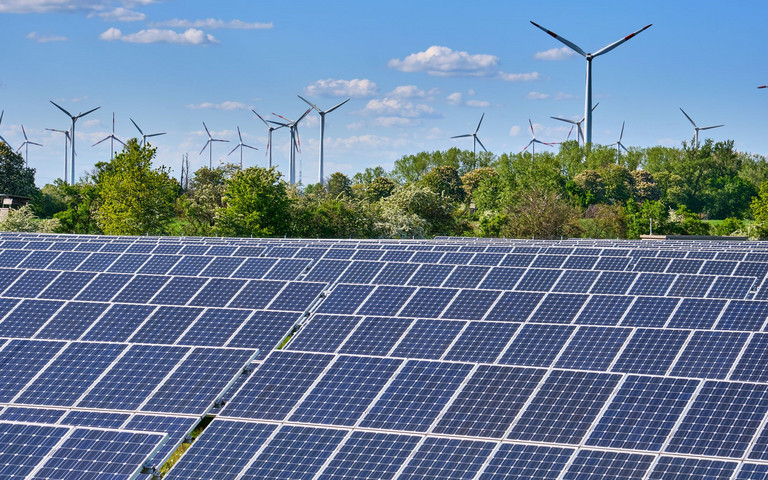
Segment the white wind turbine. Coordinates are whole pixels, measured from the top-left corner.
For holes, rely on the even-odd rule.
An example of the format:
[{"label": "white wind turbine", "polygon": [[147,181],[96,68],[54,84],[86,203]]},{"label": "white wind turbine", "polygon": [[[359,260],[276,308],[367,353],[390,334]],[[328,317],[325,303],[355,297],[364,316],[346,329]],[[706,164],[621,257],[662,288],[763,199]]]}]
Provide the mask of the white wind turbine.
[{"label": "white wind turbine", "polygon": [[619,40],[602,48],[595,53],[588,53],[575,44],[547,29],[531,21],[533,25],[545,32],[587,59],[586,81],[585,110],[585,144],[590,144],[592,140],[592,61],[594,58],[609,52],[638,34],[652,26],[652,24],[647,25],[641,29],[635,32],[630,34]]},{"label": "white wind turbine", "polygon": [[461,138],[472,137],[473,139],[473,161],[475,160],[476,152],[476,146],[478,142],[483,149],[483,150],[487,152],[487,150],[482,143],[477,135],[482,122],[484,118],[484,113],[483,113],[479,122],[474,132],[469,134],[466,134],[449,137],[453,139],[457,138]]},{"label": "white wind turbine", "polygon": [[271,146],[272,140],[272,133],[273,131],[283,127],[283,125],[275,126],[271,125],[265,120],[254,110],[251,111],[267,126],[268,130],[268,139],[266,148],[265,155],[269,154],[269,162],[268,167],[271,168],[272,166],[272,150]]},{"label": "white wind turbine", "polygon": [[627,149],[622,143],[621,141],[623,137],[624,128],[625,126],[625,122],[622,122],[622,126],[620,134],[620,136],[617,142],[609,145],[607,146],[616,146],[617,154],[617,164],[620,159],[621,155],[621,152],[622,148],[625,152],[629,153]]},{"label": "white wind turbine", "polygon": [[[74,186],[75,180],[75,129],[76,121],[81,118],[99,109],[100,107],[95,108],[75,116],[72,115],[66,110],[51,100],[50,102],[71,118],[72,123],[70,135],[71,135],[71,170],[70,174],[71,176],[71,180],[70,184]],[[67,179],[65,177],[65,184]]]},{"label": "white wind turbine", "polygon": [[110,160],[114,159],[114,142],[115,140],[119,143],[125,146],[125,143],[115,136],[115,117],[113,111],[112,126],[112,133],[106,137],[92,145],[92,147],[97,145],[109,139],[110,140],[111,154]]},{"label": "white wind turbine", "polygon": [[64,174],[64,178],[65,184],[68,174],[68,144],[71,140],[70,134],[69,130],[60,130],[56,129],[46,128],[46,130],[63,134],[65,138],[65,147],[64,152],[65,150]]},{"label": "white wind turbine", "polygon": [[535,144],[540,144],[550,146],[554,144],[541,141],[536,138],[533,126],[531,121],[529,118],[529,123],[532,136],[532,140],[528,143],[521,153],[525,151],[529,146],[532,147],[532,159],[535,155]]},{"label": "white wind turbine", "polygon": [[[582,119],[577,122],[572,120],[559,117],[553,117],[555,116],[549,118],[568,123],[576,127],[577,129],[577,143],[579,142],[583,143],[584,139],[584,134],[582,125],[586,118],[587,117],[582,117]],[[592,107],[592,112],[596,109],[599,104],[599,102]],[[569,131],[568,139],[571,132]]]},{"label": "white wind turbine", "polygon": [[212,146],[213,142],[218,142],[229,143],[229,140],[219,139],[214,139],[211,134],[209,130],[204,122],[202,122],[209,138],[208,139],[200,153],[201,156],[204,151],[207,147],[209,150],[209,168],[212,169]]},{"label": "white wind turbine", "polygon": [[280,115],[273,113],[275,115],[287,121],[287,123],[272,121],[268,121],[274,124],[289,128],[291,136],[289,172],[289,181],[291,185],[296,184],[296,177],[295,173],[296,169],[296,155],[297,149],[300,154],[300,141],[298,131],[298,123],[308,115],[311,110],[311,108],[305,111],[296,121],[292,121]]},{"label": "white wind turbine", "polygon": [[146,143],[147,138],[164,135],[167,133],[165,132],[149,134],[144,134],[144,133],[141,129],[136,123],[133,119],[129,118],[134,125],[135,126],[142,136],[142,140],[141,145],[145,145]]},{"label": "white wind turbine", "polygon": [[242,170],[243,164],[243,147],[248,148],[255,150],[258,150],[258,148],[245,144],[244,144],[240,130],[238,125],[237,130],[239,139],[239,143],[229,152],[228,157],[236,150],[240,147],[240,167]]},{"label": "white wind turbine", "polygon": [[22,148],[26,147],[25,150],[25,166],[29,167],[28,166],[28,145],[44,146],[42,144],[34,142],[29,140],[25,131],[23,124],[21,126],[23,131],[24,141],[17,150],[17,152],[20,152]]},{"label": "white wind turbine", "polygon": [[320,133],[319,165],[318,173],[319,183],[324,185],[324,139],[325,117],[326,114],[330,113],[349,101],[349,98],[325,111],[321,110],[314,104],[297,94],[298,97],[317,111],[321,118]]},{"label": "white wind turbine", "polygon": [[724,124],[704,127],[698,127],[688,114],[681,108],[680,109],[681,111],[694,127],[695,131],[694,139],[695,147],[698,148],[699,144],[699,131],[717,128],[724,126]]}]

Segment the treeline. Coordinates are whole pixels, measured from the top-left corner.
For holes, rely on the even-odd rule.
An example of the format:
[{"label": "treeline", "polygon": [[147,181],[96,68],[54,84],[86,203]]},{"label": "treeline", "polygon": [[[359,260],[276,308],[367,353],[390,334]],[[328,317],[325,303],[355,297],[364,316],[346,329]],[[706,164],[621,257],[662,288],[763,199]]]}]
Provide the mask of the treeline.
[{"label": "treeline", "polygon": [[22,158],[0,142],[0,192],[33,197],[31,207],[14,213],[0,228],[8,229],[125,235],[186,235],[390,238],[430,237],[435,235],[552,238],[581,236],[595,238],[635,238],[653,229],[653,233],[700,234],[745,234],[766,237],[768,220],[768,164],[763,157],[736,151],[732,141],[716,142],[709,140],[698,146],[634,148],[620,156],[614,148],[603,146],[584,148],[572,141],[561,144],[558,152],[525,153],[496,155],[455,149],[407,155],[397,160],[391,173],[379,167],[365,169],[351,177],[334,172],[325,183],[300,188],[287,184],[276,170],[223,165],[215,169],[201,168],[182,185],[164,168],[151,168],[156,151],[133,140],[110,162],[99,163],[89,175],[72,187],[59,182],[39,190],[34,187],[34,170],[24,168]]}]

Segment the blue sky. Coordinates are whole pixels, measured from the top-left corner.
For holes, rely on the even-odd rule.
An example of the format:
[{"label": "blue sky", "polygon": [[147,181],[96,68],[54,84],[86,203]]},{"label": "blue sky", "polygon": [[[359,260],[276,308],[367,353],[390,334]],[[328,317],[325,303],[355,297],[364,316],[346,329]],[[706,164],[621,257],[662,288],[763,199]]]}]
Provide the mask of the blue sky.
[{"label": "blue sky", "polygon": [[[768,137],[764,133],[768,91],[755,88],[768,82],[767,52],[763,40],[768,4],[758,1],[517,2],[393,1],[377,2],[138,0],[0,0],[0,42],[5,45],[0,83],[0,108],[5,111],[0,133],[15,148],[23,142],[22,123],[30,139],[45,145],[29,147],[29,160],[40,186],[63,176],[63,137],[44,128],[67,129],[70,121],[48,102],[52,99],[75,114],[101,105],[101,109],[77,123],[77,176],[110,155],[108,142],[90,146],[110,133],[112,111],[116,116],[116,135],[123,140],[138,134],[128,118],[133,118],[146,133],[169,132],[150,143],[158,147],[157,163],[169,166],[177,177],[182,155],[188,152],[192,169],[208,164],[208,154],[198,155],[206,140],[203,120],[214,135],[234,142],[214,146],[214,162],[221,161],[236,143],[238,125],[246,142],[260,151],[245,150],[244,164],[265,166],[266,129],[249,109],[276,120],[271,111],[295,119],[307,108],[295,95],[301,94],[325,109],[351,96],[351,101],[326,117],[326,175],[338,170],[348,174],[379,165],[389,170],[401,155],[453,147],[472,148],[471,139],[451,140],[450,136],[473,132],[482,113],[486,115],[478,136],[495,153],[518,152],[529,142],[528,119],[533,121],[539,140],[564,141],[570,126],[548,118],[555,115],[579,120],[583,115],[585,59],[562,51],[563,45],[528,23],[531,19],[592,52],[652,22],[653,27],[593,62],[593,94],[600,105],[594,113],[593,142],[606,144],[616,142],[622,121],[627,121],[623,142],[626,146],[678,145],[694,133],[678,107],[684,108],[699,125],[726,124],[706,135],[718,140],[734,139],[739,150],[768,155]],[[302,181],[316,183],[320,120],[314,112],[300,125]],[[287,176],[288,134],[282,129],[274,133],[274,161]],[[236,152],[228,160],[240,160]]]}]

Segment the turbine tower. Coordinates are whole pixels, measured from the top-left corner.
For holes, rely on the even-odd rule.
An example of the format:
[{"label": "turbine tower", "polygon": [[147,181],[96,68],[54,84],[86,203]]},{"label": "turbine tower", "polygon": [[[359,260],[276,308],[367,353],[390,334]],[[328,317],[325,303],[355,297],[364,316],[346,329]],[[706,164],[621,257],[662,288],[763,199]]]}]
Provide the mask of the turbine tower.
[{"label": "turbine tower", "polygon": [[29,140],[25,131],[23,124],[20,126],[22,127],[23,135],[25,139],[24,141],[17,150],[18,153],[23,147],[27,147],[25,149],[25,166],[28,167],[28,146],[30,145],[43,146],[42,144],[34,142]]},{"label": "turbine tower", "polygon": [[617,142],[609,145],[607,146],[616,146],[617,154],[617,164],[620,159],[621,155],[621,149],[628,153],[628,152],[627,148],[623,145],[621,141],[623,137],[624,128],[625,126],[625,122],[622,122],[622,126],[620,136]]},{"label": "turbine tower", "polygon": [[269,157],[269,162],[268,167],[271,168],[272,166],[272,151],[271,147],[272,139],[272,132],[280,128],[283,128],[283,124],[276,127],[272,125],[262,118],[256,111],[252,109],[252,112],[267,126],[268,130],[268,139],[266,148],[265,153],[265,157],[268,153]]},{"label": "turbine tower", "polygon": [[335,110],[350,100],[349,98],[325,111],[321,110],[314,104],[297,94],[298,97],[317,111],[321,118],[320,133],[319,165],[318,175],[320,185],[324,185],[324,159],[323,155],[324,151],[324,137],[325,119],[325,115]]},{"label": "turbine tower", "polygon": [[269,121],[274,124],[289,128],[291,136],[289,172],[289,181],[291,185],[296,183],[295,172],[296,168],[296,151],[300,151],[300,141],[298,131],[298,123],[307,116],[311,110],[311,108],[305,111],[296,121],[292,121],[280,115],[273,113],[275,115],[287,121],[287,123],[273,121]]},{"label": "turbine tower", "polygon": [[[584,135],[583,128],[582,124],[584,123],[586,117],[582,117],[582,119],[577,122],[572,120],[559,117],[549,117],[553,119],[571,124],[573,126],[577,127],[577,142],[584,142]],[[592,112],[596,109],[599,104],[599,102],[592,107]],[[570,136],[570,131],[568,136]]]},{"label": "turbine tower", "polygon": [[[99,109],[100,107],[95,108],[75,116],[72,115],[66,110],[51,100],[50,102],[71,118],[72,123],[70,136],[71,134],[71,170],[70,174],[71,176],[71,180],[70,185],[74,185],[75,181],[75,125],[77,120]],[[66,184],[66,178],[65,181]]]},{"label": "turbine tower", "polygon": [[535,155],[535,144],[540,144],[550,146],[554,145],[551,143],[543,142],[537,139],[535,136],[534,128],[530,119],[529,120],[530,129],[532,134],[532,139],[520,153],[524,152],[530,145],[532,148],[532,159]]},{"label": "turbine tower", "polygon": [[125,146],[125,143],[123,142],[115,136],[115,117],[113,111],[112,128],[112,133],[106,137],[92,145],[92,147],[97,145],[109,139],[111,140],[110,144],[111,148],[111,155],[110,160],[114,159],[114,142],[115,140],[119,143]]},{"label": "turbine tower", "polygon": [[609,52],[638,34],[652,26],[652,24],[649,24],[637,31],[613,43],[606,46],[594,53],[588,53],[575,44],[547,29],[531,21],[533,25],[545,32],[587,59],[586,81],[585,110],[585,143],[589,145],[592,141],[592,61],[594,58]]},{"label": "turbine tower", "polygon": [[204,122],[202,122],[209,138],[202,149],[199,155],[203,155],[202,154],[207,147],[209,150],[209,168],[212,169],[212,146],[213,142],[218,142],[229,143],[229,140],[219,139],[214,139],[211,134],[209,130]]},{"label": "turbine tower", "polygon": [[473,162],[475,161],[476,149],[476,144],[479,143],[483,149],[483,150],[487,152],[487,150],[482,143],[477,135],[482,122],[484,118],[484,113],[483,113],[475,131],[473,133],[460,135],[451,137],[449,137],[453,139],[458,138],[473,137]]},{"label": "turbine tower", "polygon": [[243,164],[243,147],[248,148],[255,150],[259,150],[257,148],[246,144],[244,144],[240,130],[238,125],[237,130],[239,139],[239,143],[229,152],[228,157],[236,150],[240,147],[240,167],[242,170]]},{"label": "turbine tower", "polygon": [[60,130],[56,129],[46,128],[46,130],[60,133],[64,134],[65,138],[65,147],[64,152],[65,150],[64,174],[64,178],[65,184],[68,174],[68,144],[70,141],[70,135],[69,130]]},{"label": "turbine tower", "polygon": [[[4,110],[2,111],[0,111],[0,123],[1,125],[2,121],[4,114]],[[0,135],[0,140],[1,140],[7,144],[8,144],[7,140],[5,140],[5,138]]]},{"label": "turbine tower", "polygon": [[680,109],[681,111],[694,127],[695,131],[694,139],[695,147],[698,148],[699,144],[699,131],[717,128],[724,126],[724,124],[704,127],[698,127],[688,114],[681,108]]},{"label": "turbine tower", "polygon": [[142,136],[142,141],[141,145],[145,145],[146,143],[147,138],[158,136],[167,134],[165,132],[150,134],[144,134],[144,133],[136,123],[136,122],[129,118],[134,125],[135,126]]}]

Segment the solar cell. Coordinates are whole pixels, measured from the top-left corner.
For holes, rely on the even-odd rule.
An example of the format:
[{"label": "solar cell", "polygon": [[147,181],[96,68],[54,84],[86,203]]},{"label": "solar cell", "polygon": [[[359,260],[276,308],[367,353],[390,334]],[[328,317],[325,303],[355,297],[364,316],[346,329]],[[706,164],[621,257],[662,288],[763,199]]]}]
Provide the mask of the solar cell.
[{"label": "solar cell", "polygon": [[179,255],[153,255],[138,269],[137,273],[142,274],[156,274],[160,275],[167,274],[169,270],[175,266],[183,257]]},{"label": "solar cell", "polygon": [[544,294],[540,293],[518,292],[504,292],[493,308],[486,315],[485,320],[524,322],[539,303]]},{"label": "solar cell", "polygon": [[284,280],[294,280],[309,267],[312,261],[303,259],[280,259],[264,276],[265,279]]},{"label": "solar cell", "polygon": [[63,409],[34,408],[28,407],[15,407],[11,406],[4,409],[0,415],[0,420],[4,421],[38,423],[56,423],[63,415],[67,413],[67,410]]},{"label": "solar cell", "polygon": [[64,302],[48,300],[23,300],[10,312],[0,324],[0,335],[9,337],[28,338],[33,336],[64,304]]},{"label": "solar cell", "polygon": [[69,432],[69,428],[49,425],[35,425],[0,422],[0,476],[5,479],[12,480],[23,480],[47,457],[61,439]]},{"label": "solar cell", "polygon": [[118,257],[107,269],[108,272],[119,273],[134,273],[138,271],[145,262],[151,258],[151,255],[141,254],[123,254]]},{"label": "solar cell", "polygon": [[537,308],[532,314],[530,318],[530,322],[553,323],[571,323],[589,297],[587,295],[573,294],[548,294],[540,303]]},{"label": "solar cell", "polygon": [[[231,276],[235,278],[260,279],[272,268],[277,261],[277,259],[271,258],[247,258],[235,272]],[[237,255],[240,255],[239,250]]]},{"label": "solar cell", "polygon": [[749,333],[739,332],[707,331],[695,331],[679,358],[670,372],[671,375],[699,378],[725,379],[728,374],[733,363],[736,359],[749,337]]},{"label": "solar cell", "polygon": [[384,265],[384,262],[362,261],[351,262],[350,265],[339,278],[337,282],[348,283],[370,283],[376,276]]},{"label": "solar cell", "polygon": [[408,302],[400,311],[398,316],[409,317],[415,317],[438,318],[445,308],[451,301],[459,290],[453,289],[448,289],[421,287],[413,294]]},{"label": "solar cell", "polygon": [[106,412],[96,411],[86,411],[70,410],[61,418],[60,423],[64,425],[68,425],[86,427],[115,428],[120,428],[131,415],[127,413]]},{"label": "solar cell", "polygon": [[0,402],[9,402],[37,375],[66,344],[62,342],[26,340],[10,340],[0,351]]},{"label": "solar cell", "polygon": [[88,284],[94,276],[94,273],[78,272],[64,272],[54,280],[39,296],[39,298],[50,299],[57,299],[68,300],[74,298],[84,286]]},{"label": "solar cell", "polygon": [[664,327],[677,306],[680,300],[676,298],[642,297],[636,297],[621,323],[621,325],[627,326],[650,327]]},{"label": "solar cell", "polygon": [[298,315],[292,312],[256,311],[229,340],[225,346],[232,347],[259,349],[258,359],[263,358],[290,332],[298,320]]},{"label": "solar cell", "polygon": [[690,334],[689,330],[653,329],[642,329],[638,328],[628,341],[626,346],[611,369],[612,371],[643,374],[663,375],[668,371]]},{"label": "solar cell", "polygon": [[340,353],[357,354],[386,355],[391,350],[414,321],[410,319],[374,317],[366,317],[361,321],[359,325],[355,330],[339,349]]},{"label": "solar cell", "polygon": [[549,367],[575,331],[576,327],[563,325],[537,324],[527,324],[522,326],[517,334],[497,362],[504,364]]},{"label": "solar cell", "polygon": [[150,315],[149,317],[133,335],[127,340],[133,342],[163,344],[174,344],[178,338],[203,312],[203,308],[193,307],[183,307],[161,306]]},{"label": "solar cell", "polygon": [[66,340],[74,340],[79,338],[96,320],[108,307],[108,304],[100,303],[72,302],[67,302],[34,336],[38,338]]},{"label": "solar cell", "polygon": [[0,294],[9,286],[15,282],[25,271],[17,269],[12,269],[0,268]]},{"label": "solar cell", "polygon": [[409,456],[419,442],[418,436],[356,431],[351,434],[331,459],[327,466],[316,477],[323,480],[342,479],[376,478],[382,480],[392,478],[402,464]]},{"label": "solar cell", "polygon": [[583,480],[617,478],[624,479],[642,479],[654,460],[654,455],[644,455],[619,452],[594,451],[590,450],[580,450],[565,473],[562,479],[573,480]]},{"label": "solar cell", "polygon": [[499,448],[494,454],[490,461],[479,477],[479,480],[506,480],[510,479],[521,480],[533,479],[542,480],[556,480],[572,455],[574,450],[568,448],[504,443]]},{"label": "solar cell", "polygon": [[548,292],[557,281],[562,273],[562,270],[550,269],[528,269],[516,286],[515,289],[519,291],[533,291]]},{"label": "solar cell", "polygon": [[403,336],[395,349],[389,355],[396,357],[434,359],[439,359],[465,326],[465,322],[424,319],[419,319],[414,322],[410,329]]},{"label": "solar cell", "polygon": [[416,450],[398,478],[407,479],[437,478],[444,479],[470,479],[480,470],[489,454],[494,450],[495,443],[441,438],[427,438]]},{"label": "solar cell", "polygon": [[289,282],[283,290],[279,292],[275,298],[267,307],[271,310],[277,310],[301,312],[307,309],[318,297],[324,289],[326,285],[321,283],[307,282]]},{"label": "solar cell", "polygon": [[630,334],[632,329],[617,327],[583,326],[578,329],[560,355],[554,367],[588,370],[607,370]]},{"label": "solar cell", "polygon": [[353,314],[375,288],[374,286],[366,285],[355,285],[341,284],[336,286],[324,301],[320,305],[317,312],[322,313]]},{"label": "solar cell", "polygon": [[159,290],[170,278],[166,276],[144,275],[135,275],[122,289],[112,301],[124,303],[148,303],[155,295]]},{"label": "solar cell", "polygon": [[729,480],[731,476],[738,464],[734,462],[728,462],[687,458],[665,456],[661,456],[651,472],[648,479],[659,480],[693,480],[697,479],[720,480]]},{"label": "solar cell", "polygon": [[411,278],[408,283],[409,285],[420,286],[438,287],[443,284],[443,283],[450,273],[455,267],[452,265],[430,264],[421,264],[418,269]]},{"label": "solar cell", "polygon": [[12,297],[33,298],[39,295],[61,272],[57,271],[35,270],[25,270],[11,286],[7,288],[3,294],[6,297]]},{"label": "solar cell", "polygon": [[234,308],[263,309],[270,303],[278,292],[284,288],[285,282],[262,280],[250,280],[229,303],[227,307]]},{"label": "solar cell", "polygon": [[720,314],[721,310],[725,307],[726,301],[722,300],[715,300],[684,298],[676,311],[669,320],[666,327],[673,328],[710,329],[717,320]]},{"label": "solar cell", "polygon": [[187,435],[200,420],[195,417],[181,417],[154,415],[149,415],[135,414],[124,425],[124,429],[134,430],[160,432],[164,432],[168,434],[167,440],[152,458],[152,465],[159,466],[166,462],[165,461],[177,448]]},{"label": "solar cell", "polygon": [[60,252],[52,251],[39,250],[37,251],[33,251],[20,262],[17,266],[18,268],[29,269],[43,269],[57,257]]},{"label": "solar cell", "polygon": [[[324,352],[333,353],[343,343],[350,333],[360,321],[362,317],[354,316],[338,315],[316,314],[305,326],[304,324],[300,330],[292,339],[286,349],[295,350]],[[363,335],[367,335],[366,331],[362,331]]]},{"label": "solar cell", "polygon": [[676,278],[676,275],[657,273],[640,273],[629,292],[630,294],[635,295],[664,296]]},{"label": "solar cell", "polygon": [[378,286],[368,297],[360,307],[356,313],[360,315],[373,315],[384,316],[395,315],[416,291],[416,287],[386,286]]},{"label": "solar cell", "polygon": [[493,363],[504,349],[518,328],[520,324],[503,322],[481,322],[475,321],[468,324],[444,355],[442,359],[452,361]]},{"label": "solar cell", "polygon": [[616,295],[625,294],[637,277],[637,274],[632,272],[619,272],[605,271],[600,273],[600,275],[591,288],[590,293],[597,294],[614,294]]},{"label": "solar cell", "polygon": [[315,264],[305,277],[305,280],[330,283],[334,283],[349,265],[351,262],[344,260],[322,259]]}]

